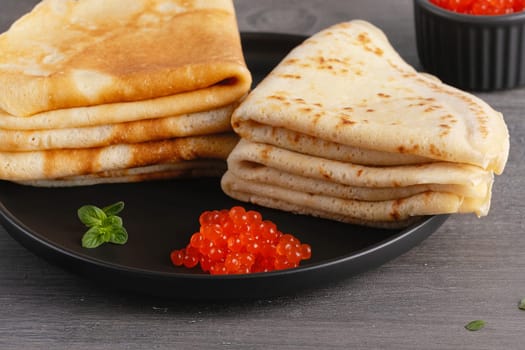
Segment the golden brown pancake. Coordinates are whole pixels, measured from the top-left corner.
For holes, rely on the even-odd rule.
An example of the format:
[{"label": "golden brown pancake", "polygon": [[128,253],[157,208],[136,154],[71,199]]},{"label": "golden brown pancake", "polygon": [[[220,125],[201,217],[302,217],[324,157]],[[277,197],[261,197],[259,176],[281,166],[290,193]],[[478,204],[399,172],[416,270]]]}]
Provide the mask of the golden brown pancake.
[{"label": "golden brown pancake", "polygon": [[232,131],[230,120],[232,111],[247,93],[251,84],[251,76],[245,64],[232,0],[43,0],[29,13],[14,23],[8,31],[0,35],[0,179],[41,186],[67,186],[108,182],[137,181],[169,177],[218,175],[224,172],[226,158],[239,138]]},{"label": "golden brown pancake", "polygon": [[137,0],[133,1],[111,0],[44,0],[29,13],[13,24],[9,30],[0,36],[0,108],[15,116],[27,116],[46,111],[75,107],[100,105],[112,103],[138,101],[180,94],[187,95],[184,99],[192,99],[192,94],[212,88],[225,91],[223,98],[229,99],[225,104],[235,101],[245,93],[250,83],[250,75],[244,63],[232,0],[189,1],[183,0]]}]

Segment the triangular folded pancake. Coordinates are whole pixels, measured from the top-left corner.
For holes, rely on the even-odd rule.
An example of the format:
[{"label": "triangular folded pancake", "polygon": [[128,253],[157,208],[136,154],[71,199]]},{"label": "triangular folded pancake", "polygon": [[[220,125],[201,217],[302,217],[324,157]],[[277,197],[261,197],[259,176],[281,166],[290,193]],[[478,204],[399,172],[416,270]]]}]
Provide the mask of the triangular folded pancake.
[{"label": "triangular folded pancake", "polygon": [[[378,151],[414,155],[445,161],[472,164],[498,174],[502,172],[508,156],[509,147],[508,132],[502,116],[479,98],[441,83],[425,74],[419,74],[399,56],[379,29],[364,21],[354,21],[333,26],[315,35],[293,50],[249,96],[235,112],[232,118],[234,129],[242,129],[241,124],[248,121],[294,131],[328,141],[354,147]],[[249,130],[244,133],[248,138]]]},{"label": "triangular folded pancake", "polygon": [[474,213],[479,216],[487,215],[490,207],[494,173],[501,173],[505,167],[509,150],[508,132],[502,115],[476,97],[444,84],[434,77],[417,72],[400,58],[379,29],[364,21],[354,21],[333,26],[315,35],[290,52],[272,72],[254,89],[233,113],[231,126],[242,137],[228,158],[228,170],[221,181],[224,192],[237,199],[283,210],[353,223],[381,227],[403,227],[420,216],[450,213]]},{"label": "triangular folded pancake", "polygon": [[[208,103],[206,99],[213,101],[215,92],[220,95],[223,105],[231,103],[244,95],[250,84],[250,75],[244,63],[232,0],[189,1],[181,0],[94,0],[86,1],[64,0],[44,0],[29,13],[13,24],[9,30],[0,36],[0,108],[15,116],[27,116],[46,111],[76,107],[145,100],[180,94],[179,102]],[[195,106],[196,110],[208,109]]]},{"label": "triangular folded pancake", "polygon": [[238,137],[234,133],[178,138],[130,144],[120,144],[104,147],[95,148],[65,149],[42,151],[16,152],[0,152],[0,178],[18,182],[23,181],[53,179],[99,173],[106,171],[134,168],[158,164],[180,162],[199,159],[214,159],[225,160],[238,141]]}]

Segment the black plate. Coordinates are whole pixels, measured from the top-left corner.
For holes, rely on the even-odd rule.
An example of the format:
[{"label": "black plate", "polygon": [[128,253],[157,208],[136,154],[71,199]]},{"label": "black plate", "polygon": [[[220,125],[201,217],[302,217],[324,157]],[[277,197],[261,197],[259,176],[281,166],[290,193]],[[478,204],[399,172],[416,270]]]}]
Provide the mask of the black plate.
[{"label": "black plate", "polygon": [[[349,276],[379,265],[405,252],[426,238],[446,220],[447,216],[429,217],[404,230],[379,230],[297,215],[240,203],[228,197],[220,190],[219,179],[178,180],[56,189],[27,187],[7,182],[0,182],[0,219],[10,234],[23,245],[38,255],[87,277],[117,288],[160,296],[199,298],[225,298],[264,297],[288,294]],[[312,258],[296,269],[248,275],[211,276],[196,269],[175,268],[170,263],[169,254],[172,249],[184,247],[192,233],[198,230],[198,215],[205,210],[228,208],[238,204],[261,211],[264,217],[275,222],[282,231],[293,233],[302,241],[311,244],[313,251]],[[129,241],[125,246],[105,245],[96,249],[83,249],[79,243],[85,228],[76,217],[76,209],[85,204],[107,205],[120,200],[125,201],[126,207],[122,214],[125,225],[129,233]],[[305,39],[301,36],[243,33],[243,44],[247,61],[257,83],[289,50]]]}]

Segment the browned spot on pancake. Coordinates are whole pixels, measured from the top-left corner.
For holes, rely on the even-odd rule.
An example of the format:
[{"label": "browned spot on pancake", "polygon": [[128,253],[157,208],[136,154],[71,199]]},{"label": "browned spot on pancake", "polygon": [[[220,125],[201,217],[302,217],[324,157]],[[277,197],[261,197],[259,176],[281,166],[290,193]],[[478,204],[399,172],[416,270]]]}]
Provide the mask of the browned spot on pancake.
[{"label": "browned spot on pancake", "polygon": [[441,116],[440,119],[442,122],[439,126],[441,129],[440,136],[443,137],[449,134],[451,130],[453,124],[457,122],[453,115],[447,114],[448,115]]},{"label": "browned spot on pancake", "polygon": [[282,74],[278,76],[281,76],[279,77],[290,79],[295,79],[297,80],[303,78],[300,75],[296,74]]},{"label": "browned spot on pancake", "polygon": [[313,67],[318,70],[322,70],[330,73],[334,75],[345,74],[349,72],[351,67],[349,59],[343,59],[336,57],[326,57],[322,55],[324,53],[321,51],[315,56],[308,57],[298,66],[305,67]]},{"label": "browned spot on pancake", "polygon": [[363,33],[358,34],[357,38],[359,43],[364,47],[364,49],[375,54],[375,55],[382,56],[384,53],[382,49],[373,45],[371,45],[372,41],[366,32],[361,32]]},{"label": "browned spot on pancake", "polygon": [[[186,132],[181,128],[173,125],[170,118],[157,118],[147,120],[118,123],[113,124],[111,131],[111,135],[105,142],[105,144],[100,144],[99,146],[121,143],[132,143],[158,140],[178,136],[185,136]],[[227,131],[225,130],[216,130],[219,131]]]},{"label": "browned spot on pancake", "polygon": [[375,48],[375,50],[373,50],[374,53],[379,56],[382,56],[384,52],[383,51],[381,48]]},{"label": "browned spot on pancake", "polygon": [[163,162],[170,160],[181,159],[191,159],[195,158],[195,153],[187,147],[183,150],[179,142],[170,143],[165,141],[163,142],[156,142],[144,143],[139,147],[133,147],[132,149],[131,164],[138,166]]},{"label": "browned spot on pancake", "polygon": [[343,107],[343,110],[352,112],[354,109],[351,107]]},{"label": "browned spot on pancake", "polygon": [[367,33],[365,32],[361,32],[363,33],[359,33],[357,39],[358,37],[358,41],[363,44],[369,44],[371,41]]},{"label": "browned spot on pancake", "polygon": [[366,112],[371,113],[369,112],[373,112],[376,110],[372,109],[367,109]]},{"label": "browned spot on pancake", "polygon": [[270,99],[274,99],[282,101],[286,99],[284,96],[278,95],[271,95],[267,97]]},{"label": "browned spot on pancake", "polygon": [[323,167],[319,167],[319,173],[326,179],[330,180],[332,177],[330,173],[326,171]]},{"label": "browned spot on pancake", "polygon": [[102,151],[102,148],[91,148],[87,149],[55,150],[50,150],[43,152],[44,156],[43,165],[43,176],[46,178],[53,178],[57,177],[56,170],[62,168],[68,169],[70,175],[83,175],[101,171],[100,170],[100,165],[98,159]]},{"label": "browned spot on pancake", "polygon": [[407,151],[405,147],[402,145],[397,147],[397,151],[400,153],[405,153]]},{"label": "browned spot on pancake", "polygon": [[395,187],[401,187],[401,186],[400,182],[397,181],[393,181],[392,186]]},{"label": "browned spot on pancake", "polygon": [[405,199],[396,199],[392,204],[391,212],[389,214],[391,218],[397,221],[398,220],[400,220],[401,216],[399,210],[400,206],[403,204],[404,200]]},{"label": "browned spot on pancake", "polygon": [[297,63],[301,60],[294,58],[288,58],[290,59],[286,59],[283,63],[283,65],[292,65]]},{"label": "browned spot on pancake", "polygon": [[321,108],[324,106],[320,103],[314,103],[313,105],[317,107]]},{"label": "browned spot on pancake", "polygon": [[270,159],[271,149],[268,147],[264,147],[261,151],[261,157],[263,160],[267,160]]},{"label": "browned spot on pancake", "polygon": [[441,129],[440,133],[440,137],[443,137],[449,134],[450,132],[451,126],[447,124],[440,124],[439,126]]},{"label": "browned spot on pancake", "polygon": [[432,154],[434,156],[439,158],[442,157],[443,153],[439,150],[440,149],[433,144],[430,144],[429,148],[430,154]]},{"label": "browned spot on pancake", "polygon": [[362,175],[363,171],[363,169],[359,169],[356,174],[358,178],[359,177]]},{"label": "browned spot on pancake", "polygon": [[314,113],[313,119],[313,123],[314,125],[318,123],[319,119],[323,116],[322,115],[321,113],[316,113],[315,115]]},{"label": "browned spot on pancake", "polygon": [[440,120],[444,121],[445,122],[451,121],[453,120],[455,121],[454,115],[453,117],[451,114],[446,114],[448,115],[444,115],[440,116]]},{"label": "browned spot on pancake", "polygon": [[417,75],[415,74],[417,73],[406,73],[402,74],[402,77],[405,78],[412,78]]},{"label": "browned spot on pancake", "polygon": [[300,111],[308,113],[312,112],[312,108],[308,107],[304,107],[299,109],[301,110]]},{"label": "browned spot on pancake", "polygon": [[377,93],[377,96],[384,98],[390,98],[391,96],[385,93]]},{"label": "browned spot on pancake", "polygon": [[347,125],[351,126],[357,124],[357,122],[348,118],[349,117],[342,117],[341,116],[340,121],[342,125]]},{"label": "browned spot on pancake", "polygon": [[292,100],[298,103],[303,104],[305,104],[306,103],[304,99],[302,98],[295,98]]}]

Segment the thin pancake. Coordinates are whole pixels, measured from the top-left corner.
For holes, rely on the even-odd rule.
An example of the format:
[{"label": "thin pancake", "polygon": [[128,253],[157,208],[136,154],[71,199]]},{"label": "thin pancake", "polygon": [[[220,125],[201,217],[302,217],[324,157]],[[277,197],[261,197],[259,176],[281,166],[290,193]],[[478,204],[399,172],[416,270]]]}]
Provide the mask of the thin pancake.
[{"label": "thin pancake", "polygon": [[228,170],[223,177],[221,183],[222,187],[231,197],[242,201],[295,213],[320,217],[350,223],[386,228],[396,228],[406,226],[421,216],[436,214],[467,212],[472,212],[472,206],[465,203],[462,197],[451,193],[441,192],[426,192],[402,199],[379,201],[363,201],[344,199],[290,190],[289,188],[281,188],[262,183],[247,181],[237,177]]},{"label": "thin pancake", "polygon": [[483,184],[492,183],[493,179],[493,174],[478,167],[465,164],[457,164],[445,162],[436,162],[423,164],[385,167],[376,167],[359,165],[312,156],[290,151],[270,145],[255,143],[242,139],[228,157],[228,168],[235,172],[243,168],[247,172],[262,167],[269,167],[282,172],[290,173],[309,178],[322,180],[352,186],[377,188],[392,187],[403,187],[424,184],[434,184],[472,186]]},{"label": "thin pancake", "polygon": [[[232,123],[236,131],[247,120],[312,136],[319,139],[353,147],[384,152],[415,155],[442,161],[471,164],[498,173],[502,172],[508,157],[509,145],[508,132],[502,116],[483,101],[471,94],[455,89],[416,71],[402,60],[379,29],[364,21],[354,21],[333,26],[315,35],[293,50],[249,95],[233,114]],[[248,131],[244,137],[251,137]]]},{"label": "thin pancake", "polygon": [[38,187],[61,187],[88,186],[101,184],[138,182],[176,178],[216,177],[223,175],[226,169],[226,164],[225,160],[204,159],[164,163],[148,166],[132,168],[111,170],[92,174],[49,179],[24,181],[19,181],[20,184]]},{"label": "thin pancake", "polygon": [[119,144],[105,147],[93,148],[21,152],[0,152],[0,178],[15,181],[50,179],[91,174],[118,169],[133,168],[162,163],[191,160],[206,158],[225,160],[239,139],[234,133],[225,134],[179,138],[133,144]]},{"label": "thin pancake", "polygon": [[38,151],[54,149],[71,149],[101,147],[122,143],[137,143],[171,138],[204,135],[231,131],[230,118],[235,104],[218,109],[169,117],[140,120],[128,122],[75,128],[30,130],[18,130],[0,129],[0,151]]},{"label": "thin pancake", "polygon": [[0,108],[15,116],[27,116],[46,111],[66,108],[142,100],[185,93],[187,99],[192,99],[191,93],[217,86],[227,86],[235,100],[244,94],[251,78],[244,62],[232,0],[195,1],[179,0],[137,0],[132,2],[119,0],[44,0],[29,13],[13,24],[9,30],[0,36]]},{"label": "thin pancake", "polygon": [[349,162],[356,164],[381,166],[419,164],[434,162],[432,159],[414,155],[398,153],[383,152],[344,145],[320,139],[312,136],[286,129],[269,126],[250,121],[246,121],[236,125],[235,131],[243,138],[259,143],[271,144],[286,149],[302,153],[334,160]]}]

